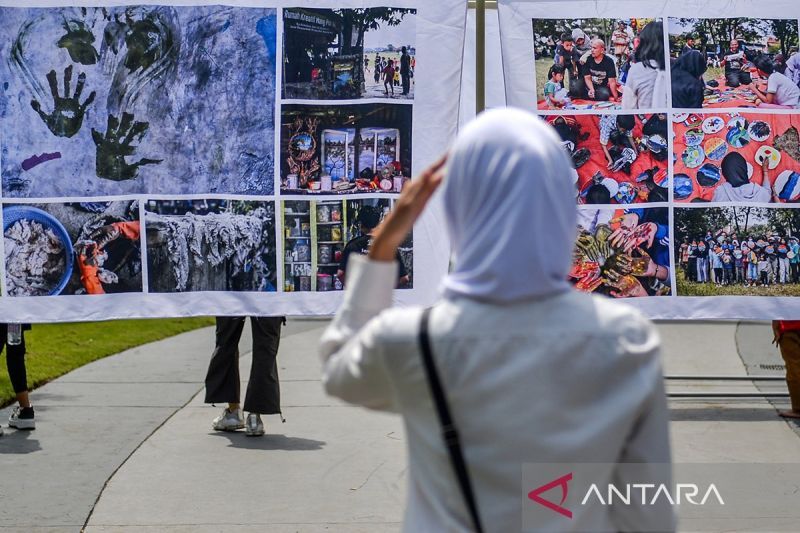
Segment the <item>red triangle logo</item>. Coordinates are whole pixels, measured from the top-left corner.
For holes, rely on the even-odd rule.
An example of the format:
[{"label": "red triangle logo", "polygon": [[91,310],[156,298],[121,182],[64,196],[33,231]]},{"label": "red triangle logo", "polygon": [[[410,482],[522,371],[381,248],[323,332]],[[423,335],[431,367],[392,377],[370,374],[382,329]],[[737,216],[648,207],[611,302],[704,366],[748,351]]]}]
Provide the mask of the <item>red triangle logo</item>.
[{"label": "red triangle logo", "polygon": [[[563,505],[567,498],[569,489],[568,484],[573,478],[573,474],[571,472],[567,474],[539,487],[528,493],[528,498],[537,503],[570,519],[573,517],[573,513]],[[561,501],[557,504],[543,498],[541,495],[557,487],[561,487]]]}]

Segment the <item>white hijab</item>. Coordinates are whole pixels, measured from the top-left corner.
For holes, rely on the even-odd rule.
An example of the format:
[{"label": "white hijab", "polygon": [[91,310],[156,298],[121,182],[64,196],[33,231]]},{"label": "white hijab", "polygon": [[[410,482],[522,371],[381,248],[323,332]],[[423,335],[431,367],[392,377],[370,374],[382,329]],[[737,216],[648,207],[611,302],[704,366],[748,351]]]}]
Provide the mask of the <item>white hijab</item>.
[{"label": "white hijab", "polygon": [[522,110],[507,108],[485,112],[465,128],[458,138],[451,154],[443,193],[444,207],[454,258],[453,270],[443,281],[444,294],[448,297],[462,296],[479,300],[500,303],[550,296],[570,289],[567,279],[576,233],[575,188],[571,177],[573,169],[555,131],[534,115]]}]

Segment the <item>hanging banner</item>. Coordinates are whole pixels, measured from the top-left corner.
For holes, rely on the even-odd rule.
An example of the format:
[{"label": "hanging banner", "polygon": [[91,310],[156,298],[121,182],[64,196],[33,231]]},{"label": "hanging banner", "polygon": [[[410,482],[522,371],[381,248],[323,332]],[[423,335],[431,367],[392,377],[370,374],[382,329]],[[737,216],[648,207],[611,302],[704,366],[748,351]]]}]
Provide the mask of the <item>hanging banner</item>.
[{"label": "hanging banner", "polygon": [[[277,0],[270,2],[135,2],[0,2],[0,168],[4,238],[2,246],[0,321],[35,322],[202,315],[331,315],[341,303],[348,256],[366,251],[370,232],[391,209],[407,181],[446,150],[457,129],[466,3],[460,0],[421,2],[416,0],[315,2]],[[399,250],[400,273],[394,298],[399,305],[431,303],[448,262],[448,245],[441,229],[441,212],[434,206]]]},{"label": "hanging banner", "polygon": [[792,0],[753,1],[530,1],[500,0],[498,5],[507,100],[510,105],[536,111],[557,130],[574,164],[579,218],[575,257],[569,279],[581,290],[623,299],[657,319],[790,319],[800,316],[800,112],[800,56],[798,52],[798,21],[800,4]]}]

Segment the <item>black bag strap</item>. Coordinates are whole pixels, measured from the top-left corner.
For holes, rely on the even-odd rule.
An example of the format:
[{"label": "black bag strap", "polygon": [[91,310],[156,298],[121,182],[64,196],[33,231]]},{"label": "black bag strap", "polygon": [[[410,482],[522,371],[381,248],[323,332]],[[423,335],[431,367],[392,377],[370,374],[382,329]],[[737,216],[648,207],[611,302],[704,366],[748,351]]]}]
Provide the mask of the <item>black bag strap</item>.
[{"label": "black bag strap", "polygon": [[426,307],[422,315],[419,333],[419,343],[421,350],[423,362],[431,392],[436,407],[444,441],[463,496],[469,511],[476,533],[483,533],[483,531],[469,474],[462,450],[458,431],[452,419],[450,411],[433,357],[430,341],[429,330],[429,320],[431,309]]}]

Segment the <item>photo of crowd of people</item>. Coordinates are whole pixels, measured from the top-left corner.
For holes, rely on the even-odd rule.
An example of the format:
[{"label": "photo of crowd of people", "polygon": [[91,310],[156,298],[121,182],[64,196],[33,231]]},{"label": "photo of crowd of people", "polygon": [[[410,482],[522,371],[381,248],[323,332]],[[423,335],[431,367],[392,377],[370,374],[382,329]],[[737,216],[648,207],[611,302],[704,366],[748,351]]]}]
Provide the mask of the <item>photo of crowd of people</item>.
[{"label": "photo of crowd of people", "polygon": [[404,104],[351,104],[334,106],[310,105],[283,105],[281,131],[281,193],[288,194],[399,193],[411,175],[412,106]]},{"label": "photo of crowd of people", "polygon": [[620,114],[604,114],[602,115],[550,115],[546,119],[561,137],[564,148],[570,156],[577,173],[578,202],[584,204],[625,204],[668,201],[668,171],[667,114],[640,115]]},{"label": "photo of crowd of people", "polygon": [[533,19],[534,52],[537,89],[537,106],[539,110],[612,109],[654,109],[666,107],[667,84],[663,26],[661,20],[647,19],[610,19],[587,18],[583,19]]},{"label": "photo of crowd of people", "polygon": [[297,8],[283,10],[284,32],[283,99],[349,99],[374,98],[412,99],[414,94],[413,76],[416,65],[416,10],[406,8],[373,7],[352,9],[331,9]]},{"label": "photo of crowd of people", "polygon": [[612,208],[596,209],[581,208],[578,214],[578,235],[569,280],[579,290],[607,295],[616,298],[663,296],[671,294],[668,208],[616,209]]},{"label": "photo of crowd of people", "polygon": [[673,114],[673,145],[675,157],[673,182],[674,200],[680,202],[794,203],[800,201],[800,146],[799,139],[800,117],[788,114],[737,113]]},{"label": "photo of crowd of people", "polygon": [[758,296],[800,296],[800,210],[790,209],[737,206],[713,208],[684,208],[675,210],[675,263],[677,267],[677,292],[679,296],[740,295]]},{"label": "photo of crowd of people", "polygon": [[6,204],[3,209],[5,264],[7,294],[11,296],[43,296],[52,295],[105,294],[142,291],[142,265],[140,241],[139,203],[134,201],[51,203],[33,204]]},{"label": "photo of crowd of people", "polygon": [[673,107],[687,109],[702,108],[779,108],[792,109],[800,107],[800,56],[798,52],[798,21],[794,19],[760,19],[739,17],[714,19],[670,18],[668,24],[670,49],[672,98]]}]

